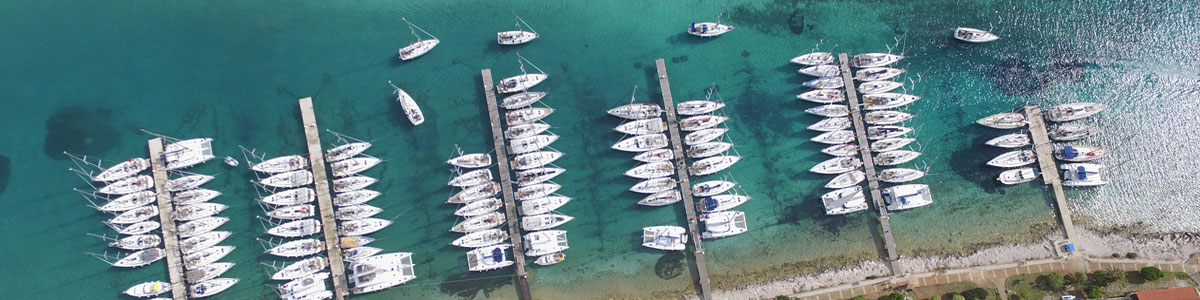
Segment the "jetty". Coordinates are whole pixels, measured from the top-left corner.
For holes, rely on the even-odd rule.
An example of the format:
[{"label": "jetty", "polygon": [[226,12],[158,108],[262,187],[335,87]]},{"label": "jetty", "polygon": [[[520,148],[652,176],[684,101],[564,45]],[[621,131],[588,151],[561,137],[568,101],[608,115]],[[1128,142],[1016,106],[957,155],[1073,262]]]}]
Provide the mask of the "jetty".
[{"label": "jetty", "polygon": [[[1045,119],[1039,106],[1025,106],[1024,110],[1034,146],[1034,150],[1044,184],[1051,185],[1056,203],[1057,210],[1066,235],[1067,243],[1074,243],[1075,232],[1066,199],[1058,169],[1053,156],[1053,147],[1046,128]],[[1075,251],[1069,255],[1076,255]]]},{"label": "jetty", "polygon": [[177,300],[183,300],[188,299],[189,293],[184,281],[184,265],[174,218],[174,206],[170,191],[165,187],[169,179],[167,172],[162,138],[155,138],[148,141],[152,172],[159,214],[160,228],[163,234],[162,239],[165,248],[172,299]]},{"label": "jetty", "polygon": [[500,114],[496,99],[493,81],[490,69],[481,69],[482,84],[489,116],[495,151],[497,165],[499,169],[499,176],[508,229],[513,248],[514,264],[517,269],[517,276],[518,298],[524,300],[532,299],[528,283],[528,274],[525,269],[525,260],[522,243],[522,238],[519,228],[519,217],[516,211],[516,204],[509,167],[509,163],[502,126],[500,120]]},{"label": "jetty", "polygon": [[887,263],[893,275],[902,275],[902,271],[897,263],[898,255],[890,225],[890,219],[881,192],[870,147],[862,112],[864,108],[859,100],[854,82],[853,74],[850,68],[848,54],[839,52],[839,58],[841,74],[845,87],[846,97],[850,104],[850,111],[863,164],[869,189],[869,194],[880,214],[879,221],[881,225],[884,245],[888,256]]},{"label": "jetty", "polygon": [[345,274],[345,269],[337,226],[324,159],[324,153],[321,144],[311,97],[299,99],[299,105],[305,134],[311,169],[314,177],[315,189],[323,231],[330,271],[333,281],[333,291],[336,299],[341,300],[348,294],[348,285]]},{"label": "jetty", "polygon": [[691,241],[694,246],[694,255],[696,263],[697,279],[702,299],[711,300],[712,294],[706,265],[705,254],[698,225],[699,220],[697,216],[689,179],[685,153],[683,149],[683,140],[680,133],[678,119],[675,110],[664,59],[660,58],[656,60],[657,72],[669,131],[669,135],[672,146],[677,173],[679,178],[678,182],[688,222],[688,231],[691,236]]}]

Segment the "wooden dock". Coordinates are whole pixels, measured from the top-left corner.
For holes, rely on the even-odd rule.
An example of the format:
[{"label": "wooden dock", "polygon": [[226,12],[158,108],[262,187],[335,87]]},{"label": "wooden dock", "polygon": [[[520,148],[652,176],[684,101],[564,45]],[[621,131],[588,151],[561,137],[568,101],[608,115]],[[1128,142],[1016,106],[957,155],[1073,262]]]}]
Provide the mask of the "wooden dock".
[{"label": "wooden dock", "polygon": [[532,299],[528,283],[528,274],[525,269],[525,259],[522,244],[522,238],[519,228],[519,217],[516,211],[516,204],[509,167],[509,163],[497,101],[490,69],[481,69],[482,84],[486,100],[495,150],[496,160],[499,171],[499,176],[509,233],[513,248],[514,263],[517,269],[517,283],[519,299],[526,300]]},{"label": "wooden dock", "polygon": [[348,294],[348,285],[345,272],[345,265],[343,259],[336,219],[329,186],[324,158],[324,152],[319,137],[319,132],[316,121],[311,97],[299,99],[299,103],[312,173],[314,178],[316,195],[322,224],[330,270],[333,281],[333,291],[336,299],[341,300]]},{"label": "wooden dock", "polygon": [[897,263],[898,253],[890,226],[890,219],[882,196],[872,155],[869,145],[869,140],[866,133],[867,130],[862,111],[864,107],[859,101],[852,72],[849,65],[849,59],[847,53],[840,53],[839,58],[842,78],[845,84],[846,97],[849,101],[852,121],[864,166],[869,189],[869,194],[880,214],[879,221],[881,225],[884,245],[888,256],[887,262],[894,276],[904,274]]},{"label": "wooden dock", "polygon": [[1048,135],[1044,118],[1040,106],[1025,106],[1024,109],[1035,152],[1044,184],[1051,185],[1059,214],[1068,242],[1074,242],[1075,232],[1066,199],[1058,169],[1054,159],[1052,143]]},{"label": "wooden dock", "polygon": [[679,179],[678,181],[688,222],[688,228],[694,248],[693,252],[696,262],[697,279],[702,299],[711,300],[712,295],[705,257],[705,252],[702,244],[701,233],[698,228],[698,219],[692,194],[687,165],[683,148],[683,140],[680,133],[678,120],[675,110],[664,59],[660,58],[656,60],[657,71],[669,132],[670,139],[674,153],[676,169]]},{"label": "wooden dock", "polygon": [[157,202],[159,214],[160,228],[163,234],[162,239],[165,247],[168,270],[171,288],[172,299],[177,300],[188,299],[189,294],[185,283],[184,272],[184,265],[174,218],[174,206],[171,195],[166,186],[168,179],[162,137],[149,140],[148,144],[154,181],[154,185],[157,195]]}]

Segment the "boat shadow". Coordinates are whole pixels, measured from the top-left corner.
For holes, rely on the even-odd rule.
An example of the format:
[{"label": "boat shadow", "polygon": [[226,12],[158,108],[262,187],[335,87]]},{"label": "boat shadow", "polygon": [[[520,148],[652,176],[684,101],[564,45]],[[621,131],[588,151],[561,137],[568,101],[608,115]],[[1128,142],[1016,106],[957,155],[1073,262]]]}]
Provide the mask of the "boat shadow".
[{"label": "boat shadow", "polygon": [[672,45],[697,45],[702,44],[720,37],[706,38],[694,36],[685,32],[681,32],[667,38],[667,42]]}]

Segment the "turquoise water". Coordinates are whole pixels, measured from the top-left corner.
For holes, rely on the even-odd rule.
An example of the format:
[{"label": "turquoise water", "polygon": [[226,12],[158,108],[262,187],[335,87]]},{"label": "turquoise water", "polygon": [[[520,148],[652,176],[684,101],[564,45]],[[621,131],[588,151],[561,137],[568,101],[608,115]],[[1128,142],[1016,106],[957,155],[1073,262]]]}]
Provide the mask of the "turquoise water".
[{"label": "turquoise water", "polygon": [[[688,22],[713,19],[721,2],[524,2],[511,5],[485,1],[433,1],[275,4],[271,2],[87,3],[13,1],[0,3],[0,34],[10,41],[0,45],[0,87],[7,123],[0,131],[1,168],[0,248],[9,258],[2,261],[0,299],[122,298],[120,292],[134,283],[167,278],[164,263],[131,270],[112,268],[82,253],[106,251],[105,244],[84,233],[107,233],[98,214],[70,189],[86,187],[56,155],[63,149],[116,161],[146,154],[143,129],[178,137],[214,137],[217,155],[239,155],[237,144],[276,155],[305,152],[295,99],[314,96],[320,127],[376,142],[369,153],[386,161],[366,174],[382,179],[373,187],[386,195],[372,202],[398,223],[376,234],[378,248],[414,253],[419,278],[405,285],[361,298],[514,298],[510,270],[468,274],[462,250],[450,246],[453,207],[442,203],[454,192],[443,183],[452,176],[444,163],[456,144],[473,153],[492,149],[478,71],[490,67],[497,79],[517,74],[516,50],[552,77],[537,88],[551,93],[543,102],[558,111],[546,120],[562,138],[552,146],[565,153],[560,193],[576,198],[560,211],[577,218],[563,227],[572,239],[567,261],[553,267],[530,267],[534,297],[547,299],[659,297],[695,293],[680,257],[637,246],[640,227],[683,223],[682,208],[643,208],[634,204],[641,196],[626,191],[635,181],[620,174],[634,165],[630,155],[607,148],[622,137],[609,129],[620,122],[602,112],[627,101],[634,84],[640,100],[659,102],[653,59],[666,58],[675,100],[699,99],[714,82],[728,104],[730,139],[744,159],[728,171],[754,199],[739,208],[750,217],[750,233],[705,243],[714,285],[721,288],[881,257],[873,213],[826,218],[817,199],[827,178],[806,171],[825,158],[804,128],[815,121],[794,98],[803,80],[786,61],[817,46],[841,52],[883,52],[904,32],[897,49],[910,57],[903,62],[923,99],[910,107],[924,155],[914,166],[931,165],[931,174],[920,181],[934,186],[935,205],[893,215],[893,229],[902,254],[958,252],[999,241],[1028,239],[1054,221],[1050,204],[1040,184],[996,187],[984,162],[1003,151],[980,145],[1001,132],[973,125],[973,120],[1026,103],[1049,104],[1091,99],[1113,106],[1096,121],[1112,133],[1094,142],[1118,150],[1108,163],[1121,166],[1110,187],[1072,193],[1072,209],[1107,227],[1142,222],[1159,231],[1194,232],[1199,221],[1185,209],[1168,210],[1169,217],[1158,217],[1150,204],[1196,207],[1195,181],[1171,162],[1188,152],[1170,144],[1170,124],[1194,121],[1185,105],[1198,103],[1196,36],[1171,36],[1170,31],[1197,27],[1196,3],[1135,5],[1104,1],[1046,4],[1014,1],[906,2],[731,2],[723,19],[739,29],[718,39],[698,40],[683,33]],[[232,206],[221,215],[233,219],[221,229],[237,232],[224,243],[239,248],[225,260],[239,264],[224,276],[243,279],[218,299],[269,299],[267,257],[255,238],[264,238],[249,173],[213,162],[192,171],[219,176],[206,186],[226,193],[216,201]],[[406,17],[443,40],[434,51],[410,63],[395,60],[395,50],[412,39],[399,17]],[[517,12],[543,36],[529,44],[505,49],[494,44],[494,32],[512,28],[509,9]],[[416,98],[429,120],[414,129],[399,111],[386,81],[392,80]],[[955,26],[988,27],[990,22],[1004,39],[987,45],[965,45],[948,38]],[[1195,134],[1185,133],[1174,140],[1200,141]]]}]

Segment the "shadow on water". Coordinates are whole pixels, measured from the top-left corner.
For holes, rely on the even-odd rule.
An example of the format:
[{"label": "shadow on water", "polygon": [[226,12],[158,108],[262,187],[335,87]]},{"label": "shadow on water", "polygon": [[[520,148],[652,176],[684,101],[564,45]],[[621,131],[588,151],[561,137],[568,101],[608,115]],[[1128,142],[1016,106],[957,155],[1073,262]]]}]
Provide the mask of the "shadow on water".
[{"label": "shadow on water", "polygon": [[996,169],[985,164],[1004,151],[984,144],[987,140],[1000,135],[998,131],[985,128],[989,131],[982,131],[981,126],[971,126],[963,131],[969,136],[975,136],[969,143],[970,147],[951,152],[949,166],[955,174],[967,181],[975,184],[990,194],[1003,193],[996,184],[993,177],[1000,172],[989,172]]},{"label": "shadow on water", "polygon": [[719,37],[706,38],[704,37],[694,36],[686,32],[686,27],[684,31],[671,36],[667,38],[667,42],[672,45],[699,45],[707,42],[711,39],[721,38]]},{"label": "shadow on water", "polygon": [[[481,292],[486,296],[492,292],[505,286],[514,284],[515,280],[515,276],[498,276],[495,274],[470,272],[472,273],[459,273],[448,276],[440,285],[440,289],[444,293],[464,298],[473,298]],[[511,267],[506,270],[513,270]]]},{"label": "shadow on water", "polygon": [[685,271],[686,265],[684,252],[680,251],[669,251],[662,255],[656,262],[654,270],[656,275],[660,278],[665,279],[672,279],[682,275]]},{"label": "shadow on water", "polygon": [[68,152],[95,155],[100,155],[117,146],[119,141],[118,131],[114,128],[113,112],[106,108],[98,108],[91,110],[76,106],[72,106],[57,110],[50,116],[46,123],[47,135],[44,142],[44,151],[47,156],[57,160],[65,159],[64,151]]},{"label": "shadow on water", "polygon": [[8,181],[11,171],[11,163],[9,158],[0,154],[0,194],[2,194],[7,187]]}]

